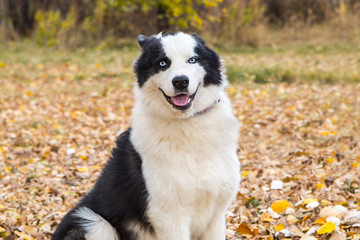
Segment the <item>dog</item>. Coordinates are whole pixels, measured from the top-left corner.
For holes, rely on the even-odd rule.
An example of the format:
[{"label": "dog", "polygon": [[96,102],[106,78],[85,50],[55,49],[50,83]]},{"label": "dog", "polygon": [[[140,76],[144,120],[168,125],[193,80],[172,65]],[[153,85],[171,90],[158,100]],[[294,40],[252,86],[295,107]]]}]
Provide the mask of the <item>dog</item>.
[{"label": "dog", "polygon": [[236,194],[240,183],[240,165],[236,154],[239,125],[232,111],[231,103],[225,92],[227,82],[222,61],[215,51],[208,47],[198,35],[178,32],[148,36],[139,35],[137,39],[142,49],[142,53],[134,63],[134,70],[137,80],[134,88],[135,102],[132,112],[132,126],[118,137],[112,155],[92,190],[81,200],[77,206],[66,214],[52,236],[53,240],[218,240],[224,240],[226,227],[225,213]]}]

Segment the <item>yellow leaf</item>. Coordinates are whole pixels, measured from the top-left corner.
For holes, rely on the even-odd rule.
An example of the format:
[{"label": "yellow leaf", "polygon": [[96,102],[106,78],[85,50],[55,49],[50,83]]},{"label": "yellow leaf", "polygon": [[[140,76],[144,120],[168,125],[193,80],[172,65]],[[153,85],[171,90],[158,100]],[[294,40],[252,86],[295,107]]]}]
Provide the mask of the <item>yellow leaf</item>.
[{"label": "yellow leaf", "polygon": [[243,170],[241,173],[241,177],[244,178],[248,175],[249,171]]},{"label": "yellow leaf", "polygon": [[0,68],[1,68],[5,67],[5,63],[4,62],[0,62]]},{"label": "yellow leaf", "polygon": [[16,229],[14,232],[14,233],[22,239],[25,240],[36,240],[36,239],[30,236],[25,234],[25,233],[17,231]]},{"label": "yellow leaf", "polygon": [[76,171],[81,172],[88,172],[89,171],[87,167],[83,167],[85,168],[77,168]]},{"label": "yellow leaf", "polygon": [[258,229],[253,229],[245,223],[243,223],[237,228],[237,232],[241,234],[242,235],[244,235],[253,236],[253,237],[257,235],[258,231]]},{"label": "yellow leaf", "polygon": [[318,200],[314,198],[307,198],[303,200],[303,205],[306,205],[312,202],[318,202]]},{"label": "yellow leaf", "polygon": [[86,160],[87,158],[87,156],[83,155],[82,155],[79,157],[83,160]]},{"label": "yellow leaf", "polygon": [[273,202],[271,206],[272,210],[277,213],[285,211],[287,208],[291,206],[291,204],[285,200],[277,200]]},{"label": "yellow leaf", "polygon": [[321,200],[321,204],[324,206],[328,206],[327,205],[331,204],[331,202],[326,200]]},{"label": "yellow leaf", "polygon": [[305,215],[301,221],[301,223],[303,223],[311,217],[310,215]]},{"label": "yellow leaf", "polygon": [[335,229],[335,224],[331,222],[327,222],[321,226],[317,231],[317,232],[319,235],[328,233],[332,233]]},{"label": "yellow leaf", "polygon": [[6,229],[5,229],[1,227],[0,228],[0,233],[5,232],[6,232]]},{"label": "yellow leaf", "polygon": [[263,213],[262,214],[260,218],[263,222],[271,222],[276,220],[272,218],[271,218],[269,214],[270,213],[265,212]]},{"label": "yellow leaf", "polygon": [[348,206],[348,205],[347,201],[344,201],[339,203],[336,205]]},{"label": "yellow leaf", "polygon": [[317,183],[316,188],[318,189],[322,189],[323,187],[323,183]]},{"label": "yellow leaf", "polygon": [[276,230],[276,231],[280,232],[282,230],[286,228],[283,224],[279,224],[275,226]]},{"label": "yellow leaf", "polygon": [[102,168],[100,167],[102,166],[96,165],[92,167],[94,170],[98,170]]},{"label": "yellow leaf", "polygon": [[359,166],[359,162],[353,162],[352,165],[353,168],[358,168]]},{"label": "yellow leaf", "polygon": [[96,68],[100,68],[100,64],[98,64],[100,63],[96,64]]},{"label": "yellow leaf", "polygon": [[329,157],[327,160],[328,163],[330,164],[334,162],[334,158],[333,157]]},{"label": "yellow leaf", "polygon": [[326,219],[321,217],[319,218],[313,223],[318,224],[322,224],[326,223]]},{"label": "yellow leaf", "polygon": [[331,120],[333,124],[337,124],[338,122],[338,118],[337,117],[333,117]]},{"label": "yellow leaf", "polygon": [[4,147],[0,147],[0,150],[3,154],[7,152],[6,151]]},{"label": "yellow leaf", "polygon": [[10,173],[11,172],[11,168],[9,166],[5,166],[4,168],[5,172]]},{"label": "yellow leaf", "polygon": [[26,94],[27,96],[31,96],[32,95],[31,91],[27,91]]},{"label": "yellow leaf", "polygon": [[0,211],[5,209],[5,206],[2,204],[0,204]]}]

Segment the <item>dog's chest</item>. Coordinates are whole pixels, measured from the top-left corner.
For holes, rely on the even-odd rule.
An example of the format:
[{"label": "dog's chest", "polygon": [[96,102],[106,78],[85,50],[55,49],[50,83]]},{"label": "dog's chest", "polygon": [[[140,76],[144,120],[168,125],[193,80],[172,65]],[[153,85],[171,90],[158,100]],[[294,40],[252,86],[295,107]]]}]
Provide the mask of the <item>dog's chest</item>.
[{"label": "dog's chest", "polygon": [[171,123],[160,125],[156,128],[145,128],[141,129],[140,135],[136,136],[134,143],[142,158],[143,162],[143,170],[144,176],[150,197],[150,204],[156,205],[160,208],[164,208],[182,209],[190,215],[190,218],[196,218],[196,222],[192,223],[194,227],[199,229],[204,227],[209,220],[216,209],[226,207],[236,192],[239,180],[239,163],[236,155],[237,123],[230,118],[229,121],[220,122],[215,124],[196,122],[192,122],[188,125],[175,125]]}]

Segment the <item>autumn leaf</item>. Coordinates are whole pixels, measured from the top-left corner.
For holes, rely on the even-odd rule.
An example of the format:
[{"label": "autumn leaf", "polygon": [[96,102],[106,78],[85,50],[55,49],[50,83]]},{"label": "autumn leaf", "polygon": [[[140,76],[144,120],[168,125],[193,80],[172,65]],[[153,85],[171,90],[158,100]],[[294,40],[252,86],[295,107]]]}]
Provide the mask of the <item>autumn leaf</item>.
[{"label": "autumn leaf", "polygon": [[321,217],[319,218],[313,223],[318,224],[322,224],[326,223],[326,219]]},{"label": "autumn leaf", "polygon": [[261,221],[266,222],[272,222],[276,220],[272,218],[271,218],[269,214],[270,213],[264,212],[260,217]]},{"label": "autumn leaf", "polygon": [[303,200],[303,204],[306,205],[312,202],[318,202],[318,200],[314,198],[308,198]]},{"label": "autumn leaf", "polygon": [[241,234],[242,235],[253,236],[253,237],[257,235],[258,233],[258,229],[253,229],[245,223],[241,223],[237,229],[237,232]]},{"label": "autumn leaf", "polygon": [[77,168],[76,171],[81,172],[87,172],[90,170],[86,167],[82,167],[84,168]]},{"label": "autumn leaf", "polygon": [[271,207],[274,212],[279,213],[285,211],[289,206],[290,208],[291,204],[285,200],[277,200],[272,203]]},{"label": "autumn leaf", "polygon": [[275,226],[277,232],[278,230],[278,232],[286,228],[283,224],[279,224]]},{"label": "autumn leaf", "polygon": [[332,233],[335,229],[335,224],[331,222],[327,222],[321,226],[317,231],[318,234],[320,235],[328,233]]}]

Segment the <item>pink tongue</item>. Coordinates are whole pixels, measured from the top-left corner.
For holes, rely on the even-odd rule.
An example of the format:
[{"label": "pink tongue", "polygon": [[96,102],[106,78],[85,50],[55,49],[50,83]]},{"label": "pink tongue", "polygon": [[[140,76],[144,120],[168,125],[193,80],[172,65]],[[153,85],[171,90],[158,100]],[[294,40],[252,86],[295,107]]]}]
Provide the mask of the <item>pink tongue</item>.
[{"label": "pink tongue", "polygon": [[188,100],[190,96],[185,94],[183,94],[173,97],[171,97],[172,102],[176,105],[179,106],[185,106],[188,102]]}]

